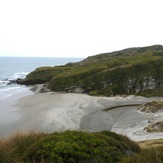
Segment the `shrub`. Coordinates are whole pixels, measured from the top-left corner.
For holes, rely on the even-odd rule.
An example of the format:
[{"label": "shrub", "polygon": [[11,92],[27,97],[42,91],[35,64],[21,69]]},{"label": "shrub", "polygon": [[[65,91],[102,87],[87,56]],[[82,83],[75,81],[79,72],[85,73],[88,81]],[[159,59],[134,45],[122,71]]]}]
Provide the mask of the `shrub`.
[{"label": "shrub", "polygon": [[[126,137],[109,131],[104,131],[100,132],[90,133],[79,131],[64,131],[66,132],[59,133],[57,132],[49,134],[40,134],[32,132],[28,133],[18,134],[8,139],[0,139],[0,162],[3,163],[56,163],[60,163],[64,162],[75,163],[77,162],[82,163],[107,163],[105,162],[114,163],[139,163],[161,163],[163,160],[163,146],[159,144],[159,146],[154,146],[154,148],[145,148],[140,150],[139,146],[137,144]],[[156,140],[155,144],[158,142]]]},{"label": "shrub", "polygon": [[[25,159],[26,161],[30,162],[34,161],[39,162],[43,159],[47,162],[71,162],[86,161],[95,162],[93,161],[100,162],[115,162],[119,160],[122,156],[122,155],[121,151],[116,147],[118,147],[116,141],[112,138],[108,137],[108,142],[101,137],[101,138],[95,134],[75,131],[67,131],[63,133],[53,133],[42,139],[41,139],[28,148]],[[112,145],[111,141],[115,142]]]}]

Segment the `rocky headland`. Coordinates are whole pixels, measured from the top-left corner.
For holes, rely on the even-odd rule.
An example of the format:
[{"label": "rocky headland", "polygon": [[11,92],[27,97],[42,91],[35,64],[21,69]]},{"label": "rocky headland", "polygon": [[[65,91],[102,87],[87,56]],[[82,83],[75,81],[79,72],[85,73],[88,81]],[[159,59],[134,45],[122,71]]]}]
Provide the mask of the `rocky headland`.
[{"label": "rocky headland", "polygon": [[49,67],[41,67],[32,72],[24,79],[18,79],[16,82],[19,84],[31,85],[36,84],[47,84],[49,89],[53,91],[67,92],[86,93],[90,95],[98,95],[109,96],[125,94],[128,95],[135,94],[133,95],[154,96],[163,96],[163,66],[162,68],[163,60],[163,45],[154,45],[154,46],[134,48],[130,48],[114,52],[101,54],[93,56],[87,58],[82,61],[75,63],[69,63],[65,65],[61,66]]}]

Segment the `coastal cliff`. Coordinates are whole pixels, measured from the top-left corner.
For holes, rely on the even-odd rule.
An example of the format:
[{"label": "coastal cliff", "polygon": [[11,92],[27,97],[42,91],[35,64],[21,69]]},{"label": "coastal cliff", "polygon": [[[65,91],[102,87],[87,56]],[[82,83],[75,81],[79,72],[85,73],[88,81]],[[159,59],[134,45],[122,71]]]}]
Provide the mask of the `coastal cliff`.
[{"label": "coastal cliff", "polygon": [[93,56],[87,58],[82,61],[75,63],[69,63],[65,65],[61,66],[49,67],[41,67],[32,72],[24,79],[17,80],[17,83],[26,85],[39,84],[46,83],[51,90],[54,91],[72,92],[87,93],[91,95],[100,95],[109,96],[121,94],[125,94],[129,95],[132,94],[148,96],[163,96],[163,45],[154,45],[153,46],[133,48],[130,48],[114,52],[101,54]]}]

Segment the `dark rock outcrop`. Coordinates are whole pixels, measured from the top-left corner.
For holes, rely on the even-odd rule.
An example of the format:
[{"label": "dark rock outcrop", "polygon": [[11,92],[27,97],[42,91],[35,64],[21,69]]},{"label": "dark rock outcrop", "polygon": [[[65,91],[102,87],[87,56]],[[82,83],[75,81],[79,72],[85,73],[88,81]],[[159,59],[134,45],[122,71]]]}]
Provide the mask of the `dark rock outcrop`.
[{"label": "dark rock outcrop", "polygon": [[140,106],[138,109],[139,110],[142,112],[149,113],[163,112],[163,101],[151,101],[153,102],[149,102]]},{"label": "dark rock outcrop", "polygon": [[144,130],[151,133],[158,132],[163,132],[163,121],[158,121],[160,122],[157,122],[148,126],[144,128]]}]

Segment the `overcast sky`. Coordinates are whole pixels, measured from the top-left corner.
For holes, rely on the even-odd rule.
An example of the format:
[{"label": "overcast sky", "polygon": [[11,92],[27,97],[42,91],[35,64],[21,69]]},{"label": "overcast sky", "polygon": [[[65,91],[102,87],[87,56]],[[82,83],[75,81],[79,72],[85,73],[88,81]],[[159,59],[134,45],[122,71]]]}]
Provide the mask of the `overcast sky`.
[{"label": "overcast sky", "polygon": [[36,56],[67,57],[85,57],[105,52],[109,52],[130,47],[136,47],[157,44],[163,44],[163,0],[0,0],[0,56]]}]

